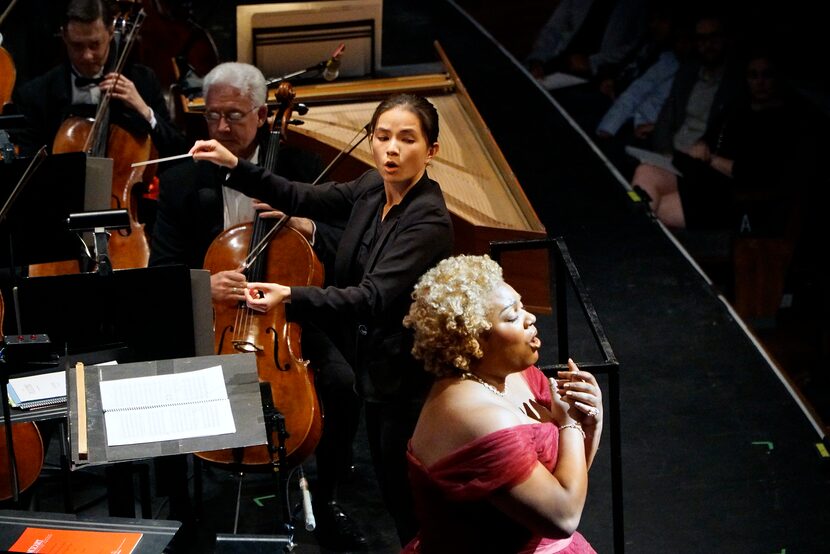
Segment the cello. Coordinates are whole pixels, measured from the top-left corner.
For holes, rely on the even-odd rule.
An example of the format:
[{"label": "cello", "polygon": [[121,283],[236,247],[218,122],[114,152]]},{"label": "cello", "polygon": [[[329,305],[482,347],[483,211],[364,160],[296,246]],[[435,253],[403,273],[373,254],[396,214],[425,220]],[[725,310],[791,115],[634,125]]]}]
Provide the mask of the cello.
[{"label": "cello", "polygon": [[[10,53],[5,48],[0,45],[0,112],[2,112],[3,107],[10,101],[16,78],[16,69]],[[0,36],[0,42],[2,42],[2,36]]]},{"label": "cello", "polygon": [[[2,34],[0,34],[0,114],[3,108],[11,99],[16,79],[16,69],[11,54],[2,45]],[[1,26],[18,0],[13,0],[0,16],[0,24]]]},{"label": "cello", "polygon": [[[147,166],[131,167],[131,162],[147,160],[157,156],[150,135],[138,136],[117,125],[108,123],[111,103],[111,93],[101,97],[94,119],[71,117],[63,122],[53,142],[53,153],[84,152],[91,156],[113,158],[112,195],[112,209],[127,209],[130,221],[130,230],[111,235],[109,242],[109,253],[113,267],[118,269],[146,267],[149,259],[149,245],[143,224],[138,222],[138,209],[133,190],[134,184],[148,180],[151,175],[145,174]],[[114,72],[121,74],[145,16],[143,9],[133,18],[129,32],[118,55]],[[29,275],[55,274],[47,268],[36,268]],[[115,27],[120,28],[128,26],[128,17],[121,15]],[[44,264],[48,266],[58,266],[59,264]],[[56,270],[60,274],[66,270]]]},{"label": "cello", "polygon": [[[261,313],[251,309],[243,302],[214,303],[215,346],[217,354],[255,352],[260,382],[269,382],[274,404],[284,417],[287,435],[284,445],[280,444],[278,433],[272,433],[271,444],[284,447],[286,467],[297,466],[314,451],[322,433],[322,415],[314,384],[314,378],[307,361],[302,359],[300,325],[286,320],[284,304],[267,313]],[[308,242],[298,231],[285,225],[286,217],[278,223],[257,214],[253,222],[229,228],[214,239],[206,254],[203,267],[213,273],[245,266],[246,280],[277,282],[290,286],[322,286],[323,268]],[[234,469],[242,467],[264,470],[275,466],[274,456],[266,445],[195,453],[199,458]],[[280,103],[269,137],[264,166],[273,170],[276,166],[280,144],[291,116],[294,91],[289,83],[283,82],[276,94]]]},{"label": "cello", "polygon": [[[15,493],[23,492],[33,484],[39,476],[43,465],[44,453],[42,438],[35,422],[12,423],[11,441],[8,437],[5,424],[0,425],[0,501],[12,498],[16,500]],[[2,294],[0,294],[0,340],[2,336],[4,310],[4,303]],[[9,462],[10,445],[14,455],[16,472],[12,472],[12,466]]]},{"label": "cello", "polygon": [[[0,34],[0,114],[2,114],[5,106],[11,99],[16,79],[16,69],[11,55],[2,45],[2,34]],[[7,132],[3,129],[0,129],[0,161],[8,161],[7,158],[13,159],[17,154],[17,148],[12,144]],[[0,24],[2,24],[2,16],[0,16]]]}]

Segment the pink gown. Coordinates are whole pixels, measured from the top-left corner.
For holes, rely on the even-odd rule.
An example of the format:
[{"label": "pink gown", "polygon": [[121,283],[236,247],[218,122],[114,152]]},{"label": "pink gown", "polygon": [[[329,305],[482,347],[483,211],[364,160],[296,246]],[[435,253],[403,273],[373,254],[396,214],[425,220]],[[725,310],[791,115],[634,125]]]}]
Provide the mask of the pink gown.
[{"label": "pink gown", "polygon": [[[444,552],[456,554],[467,552],[530,553],[548,553],[587,554],[596,552],[578,532],[567,538],[545,538],[535,534],[502,512],[487,500],[492,491],[511,488],[528,478],[538,460],[550,471],[556,466],[559,431],[553,423],[537,423],[503,429],[477,439],[443,458],[429,467],[425,467],[413,454],[410,446],[408,453],[409,475],[420,525],[419,535],[402,550],[406,554]],[[530,367],[522,373],[538,401],[549,407],[551,399],[548,381],[538,368]]]}]

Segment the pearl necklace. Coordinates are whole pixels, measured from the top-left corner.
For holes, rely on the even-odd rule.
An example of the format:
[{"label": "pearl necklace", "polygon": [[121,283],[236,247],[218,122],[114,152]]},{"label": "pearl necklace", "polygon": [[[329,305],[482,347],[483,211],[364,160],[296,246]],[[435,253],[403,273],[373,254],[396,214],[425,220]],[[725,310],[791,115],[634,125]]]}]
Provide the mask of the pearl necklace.
[{"label": "pearl necklace", "polygon": [[506,382],[505,384],[504,391],[501,391],[491,384],[487,382],[475,374],[470,372],[463,372],[461,375],[463,379],[472,380],[477,382],[493,393],[501,397],[506,397]]}]

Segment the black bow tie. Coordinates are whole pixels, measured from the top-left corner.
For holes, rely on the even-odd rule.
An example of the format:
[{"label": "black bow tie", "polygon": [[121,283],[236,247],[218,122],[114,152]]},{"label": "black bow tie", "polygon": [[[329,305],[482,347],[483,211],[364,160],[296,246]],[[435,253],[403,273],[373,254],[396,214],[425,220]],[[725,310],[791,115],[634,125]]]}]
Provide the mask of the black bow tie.
[{"label": "black bow tie", "polygon": [[104,76],[91,78],[80,76],[75,76],[75,86],[79,88],[87,87],[87,86],[100,84],[104,80]]}]

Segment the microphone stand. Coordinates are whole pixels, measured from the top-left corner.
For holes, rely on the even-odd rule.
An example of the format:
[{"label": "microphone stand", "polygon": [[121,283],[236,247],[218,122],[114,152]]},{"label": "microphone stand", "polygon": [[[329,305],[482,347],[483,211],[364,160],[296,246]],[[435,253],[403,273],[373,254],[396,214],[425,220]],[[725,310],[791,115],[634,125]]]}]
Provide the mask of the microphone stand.
[{"label": "microphone stand", "polygon": [[324,60],[312,66],[303,69],[288,73],[283,75],[266,81],[266,86],[270,88],[271,86],[276,85],[286,80],[292,79],[301,75],[312,72],[317,72],[321,73],[325,70],[328,60]]},{"label": "microphone stand", "polygon": [[[338,70],[342,54],[346,47],[342,42],[334,52],[331,57],[307,68],[296,71],[271,79],[266,82],[266,86],[270,87],[283,81],[291,79],[307,73],[313,72],[322,73],[326,81],[334,80],[339,74]],[[332,77],[325,75],[326,69],[332,67],[334,73]]]}]

